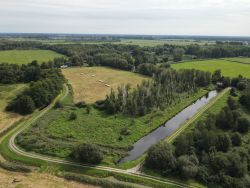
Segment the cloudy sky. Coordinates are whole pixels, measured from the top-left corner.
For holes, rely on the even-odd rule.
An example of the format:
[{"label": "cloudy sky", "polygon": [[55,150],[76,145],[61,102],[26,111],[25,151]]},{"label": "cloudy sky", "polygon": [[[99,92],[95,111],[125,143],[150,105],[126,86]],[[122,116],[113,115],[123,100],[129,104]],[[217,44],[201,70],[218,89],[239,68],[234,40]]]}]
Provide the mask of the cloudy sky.
[{"label": "cloudy sky", "polygon": [[73,33],[96,34],[158,34],[181,35],[225,35],[250,36],[250,0],[0,0],[0,32],[29,32],[40,33],[44,32],[49,33]]}]

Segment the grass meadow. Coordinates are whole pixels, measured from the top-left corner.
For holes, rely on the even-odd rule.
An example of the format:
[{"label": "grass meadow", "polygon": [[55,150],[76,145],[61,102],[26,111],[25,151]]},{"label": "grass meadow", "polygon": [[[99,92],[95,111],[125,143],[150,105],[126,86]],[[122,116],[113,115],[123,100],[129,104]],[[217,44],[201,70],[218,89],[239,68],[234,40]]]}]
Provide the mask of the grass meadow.
[{"label": "grass meadow", "polygon": [[212,60],[208,60],[194,61],[172,64],[172,67],[175,69],[198,69],[200,70],[213,72],[218,69],[221,69],[223,75],[226,76],[232,77],[236,77],[240,74],[245,77],[248,78],[250,78],[250,65],[236,62],[229,61],[221,59],[214,59]]},{"label": "grass meadow", "polygon": [[111,92],[111,88],[115,89],[122,84],[130,83],[131,87],[135,87],[144,80],[149,78],[147,77],[126,71],[102,67],[84,67],[82,68],[73,68],[63,69],[63,73],[66,78],[72,86],[74,94],[74,102],[84,101],[88,103],[93,103],[98,100],[105,99],[106,95]]},{"label": "grass meadow", "polygon": [[234,62],[247,64],[250,64],[250,58],[248,57],[237,57],[233,58],[225,58],[223,59],[229,61]]},{"label": "grass meadow", "polygon": [[8,50],[4,51],[0,51],[0,63],[5,63],[22,64],[26,64],[32,62],[33,60],[37,60],[39,63],[46,62],[50,60],[52,60],[57,57],[62,57],[63,55],[57,53],[49,50]]}]

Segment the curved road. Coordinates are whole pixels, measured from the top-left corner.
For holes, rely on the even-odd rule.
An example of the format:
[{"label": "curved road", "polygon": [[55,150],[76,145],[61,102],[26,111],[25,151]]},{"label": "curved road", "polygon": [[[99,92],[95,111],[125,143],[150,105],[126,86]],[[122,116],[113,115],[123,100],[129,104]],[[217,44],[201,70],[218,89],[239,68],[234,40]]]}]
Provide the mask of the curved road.
[{"label": "curved road", "polygon": [[[134,170],[130,169],[131,170],[126,170],[108,167],[102,166],[95,166],[83,164],[78,163],[66,160],[60,159],[53,157],[36,154],[27,152],[17,147],[15,143],[15,139],[17,136],[19,134],[39,118],[41,117],[51,109],[54,105],[56,101],[64,99],[67,95],[68,95],[69,91],[68,87],[65,84],[65,90],[63,95],[57,98],[54,102],[44,109],[37,115],[33,117],[29,120],[16,132],[12,135],[9,141],[9,147],[11,151],[20,155],[35,159],[38,159],[53,163],[62,164],[78,167],[82,167],[86,168],[102,170],[106,171],[119,173],[121,174],[125,174],[137,177],[140,177],[149,180],[151,180],[166,184],[166,186],[169,185],[173,185],[182,188],[191,187],[189,188],[194,188],[196,187],[174,181],[160,178],[144,174],[140,172],[134,172]],[[221,94],[219,98],[223,96]]]}]

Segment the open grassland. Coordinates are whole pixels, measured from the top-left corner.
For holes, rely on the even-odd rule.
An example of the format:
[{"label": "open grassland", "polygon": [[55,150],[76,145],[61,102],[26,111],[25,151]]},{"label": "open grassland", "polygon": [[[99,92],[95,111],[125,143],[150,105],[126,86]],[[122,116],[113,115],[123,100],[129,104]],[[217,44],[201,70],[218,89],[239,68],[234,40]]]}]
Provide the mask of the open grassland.
[{"label": "open grassland", "polygon": [[9,50],[5,51],[0,51],[0,63],[5,63],[22,64],[26,64],[32,62],[33,60],[37,60],[39,63],[46,62],[50,60],[52,60],[57,57],[62,57],[63,55],[57,53],[49,50]]},{"label": "open grassland", "polygon": [[[82,142],[85,143],[94,143],[100,146],[105,154],[105,158],[102,164],[112,165],[118,161],[121,157],[125,155],[133,143],[159,126],[169,119],[198,98],[204,95],[208,91],[200,90],[197,93],[189,97],[185,95],[177,103],[167,107],[164,111],[156,110],[142,117],[133,118],[119,114],[115,115],[108,115],[92,107],[92,109],[88,115],[86,108],[75,108],[69,101],[70,96],[65,98],[64,107],[59,109],[52,109],[46,116],[41,118],[22,134],[18,139],[18,143],[27,149],[29,148],[36,152],[55,156],[65,158],[69,156],[75,145]],[[70,120],[69,117],[72,112],[77,114],[77,120]],[[126,130],[127,134],[123,134],[124,130]]]},{"label": "open grassland", "polygon": [[250,64],[250,58],[244,57],[236,57],[234,58],[222,58],[225,60],[233,62],[242,63],[246,64]]},{"label": "open grassland", "polygon": [[245,77],[250,78],[250,64],[245,64],[234,62],[229,61],[220,59],[216,59],[212,60],[194,61],[186,62],[182,63],[172,64],[172,67],[176,69],[198,69],[200,70],[213,72],[218,69],[221,69],[223,75],[226,76],[232,77],[236,77],[240,74]]},{"label": "open grassland", "polygon": [[82,68],[73,68],[63,69],[63,73],[68,80],[71,85],[72,85],[74,94],[74,102],[84,101],[88,103],[93,103],[98,100],[105,99],[105,97],[111,90],[111,88],[115,89],[122,84],[127,84],[127,83],[131,85],[131,87],[135,87],[143,81],[143,80],[148,78],[138,74],[132,73],[127,71],[123,71],[109,68],[99,67],[84,67]]},{"label": "open grassland", "polygon": [[10,113],[5,112],[4,110],[8,103],[10,101],[19,93],[25,88],[25,85],[23,84],[20,84],[16,85],[0,85],[0,132],[7,128],[12,124],[17,121],[21,118],[21,116],[16,114]]}]

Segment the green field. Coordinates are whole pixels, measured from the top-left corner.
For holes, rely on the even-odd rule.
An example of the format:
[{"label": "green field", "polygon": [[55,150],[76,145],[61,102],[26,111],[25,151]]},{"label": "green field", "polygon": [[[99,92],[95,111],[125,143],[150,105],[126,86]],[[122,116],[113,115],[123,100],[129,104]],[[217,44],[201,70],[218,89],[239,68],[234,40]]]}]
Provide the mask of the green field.
[{"label": "green field", "polygon": [[[150,132],[169,119],[184,108],[208,92],[204,90],[199,90],[197,93],[191,96],[183,95],[182,100],[177,102],[177,103],[167,107],[164,111],[160,110],[156,110],[144,116],[134,118],[119,114],[113,115],[109,115],[92,107],[89,115],[85,108],[76,108],[72,102],[74,97],[70,94],[63,102],[65,107],[58,109],[53,109],[45,117],[41,118],[30,128],[19,137],[18,143],[26,148],[32,148],[32,150],[41,153],[56,156],[64,158],[68,157],[75,145],[81,142],[90,143],[94,143],[100,145],[106,156],[103,163],[106,164],[111,165],[118,161],[123,156],[124,156],[131,146],[139,139]],[[69,120],[70,115],[73,111],[77,114],[77,120]],[[129,134],[124,134],[125,131]]]},{"label": "green field", "polygon": [[61,57],[64,56],[53,51],[47,50],[7,50],[5,51],[0,51],[0,63],[5,63],[22,64],[26,64],[32,62],[33,60],[37,60],[39,63],[46,62],[50,60],[52,60],[57,57]]},{"label": "green field", "polygon": [[236,77],[240,74],[245,77],[250,78],[250,65],[246,64],[229,61],[220,59],[215,59],[213,60],[194,61],[186,62],[182,63],[172,64],[172,67],[176,69],[196,69],[200,70],[213,72],[218,69],[221,69],[223,75],[226,76],[232,77]]},{"label": "green field", "polygon": [[241,63],[250,64],[250,58],[244,57],[237,57],[233,58],[223,58],[223,59],[228,61]]}]

